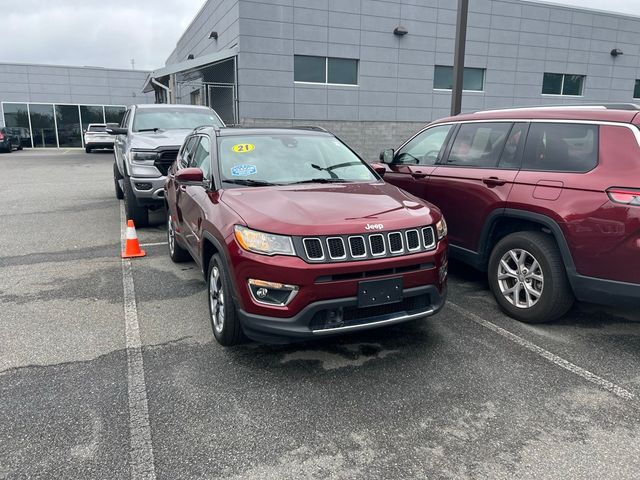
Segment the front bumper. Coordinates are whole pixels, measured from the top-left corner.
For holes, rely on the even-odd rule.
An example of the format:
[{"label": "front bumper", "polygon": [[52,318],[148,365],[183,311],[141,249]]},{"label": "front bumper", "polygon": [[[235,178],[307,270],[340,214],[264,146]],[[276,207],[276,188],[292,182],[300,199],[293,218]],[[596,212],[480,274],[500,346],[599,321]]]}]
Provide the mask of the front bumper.
[{"label": "front bumper", "polygon": [[[403,301],[396,304],[390,304],[373,307],[357,308],[358,301],[357,297],[352,297],[314,302],[291,318],[278,318],[252,314],[239,309],[238,314],[245,334],[251,339],[265,343],[288,343],[292,341],[322,337],[377,328],[401,323],[434,315],[442,309],[445,303],[447,292],[445,287],[441,292],[433,284],[403,290]],[[340,309],[344,313],[344,318],[340,323],[332,324],[317,320],[324,318],[325,311]]]},{"label": "front bumper", "polygon": [[123,181],[130,181],[132,190],[137,199],[143,204],[156,204],[164,202],[164,192],[165,178],[163,175],[162,177],[151,178],[145,177],[130,177]]}]

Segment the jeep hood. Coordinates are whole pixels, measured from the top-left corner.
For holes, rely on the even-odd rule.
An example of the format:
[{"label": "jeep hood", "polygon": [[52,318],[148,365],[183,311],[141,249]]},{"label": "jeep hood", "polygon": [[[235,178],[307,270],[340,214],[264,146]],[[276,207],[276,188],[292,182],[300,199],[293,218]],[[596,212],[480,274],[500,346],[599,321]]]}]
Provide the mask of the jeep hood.
[{"label": "jeep hood", "polygon": [[174,147],[179,148],[188,134],[193,130],[191,129],[173,129],[171,130],[167,130],[155,132],[137,132],[132,134],[131,141],[131,148],[136,149],[155,149],[158,147]]},{"label": "jeep hood", "polygon": [[329,185],[317,184],[297,186],[236,188],[224,191],[221,200],[240,215],[248,227],[266,232],[297,235],[359,234],[379,230],[388,230],[408,228],[431,224],[439,220],[441,215],[437,208],[389,184],[375,183],[334,184]]}]

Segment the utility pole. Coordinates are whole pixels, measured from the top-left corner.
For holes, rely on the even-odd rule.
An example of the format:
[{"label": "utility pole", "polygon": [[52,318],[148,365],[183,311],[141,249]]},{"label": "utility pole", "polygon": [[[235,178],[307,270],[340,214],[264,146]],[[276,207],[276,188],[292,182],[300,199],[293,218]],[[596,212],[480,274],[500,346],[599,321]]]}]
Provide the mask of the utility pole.
[{"label": "utility pole", "polygon": [[131,63],[132,70],[135,70],[135,59],[132,58],[130,61]]},{"label": "utility pole", "polygon": [[457,115],[461,112],[463,87],[465,50],[469,0],[458,0],[457,22],[453,74],[453,80],[451,106],[451,115]]}]

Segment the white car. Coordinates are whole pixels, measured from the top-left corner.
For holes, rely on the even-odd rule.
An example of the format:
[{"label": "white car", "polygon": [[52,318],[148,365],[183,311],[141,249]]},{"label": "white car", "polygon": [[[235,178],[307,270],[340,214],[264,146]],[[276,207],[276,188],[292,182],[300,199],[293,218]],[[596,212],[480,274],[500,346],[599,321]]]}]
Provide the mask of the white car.
[{"label": "white car", "polygon": [[89,153],[94,149],[113,149],[114,145],[114,137],[106,131],[108,124],[101,124],[93,123],[88,125],[88,126],[84,133],[85,152]]}]

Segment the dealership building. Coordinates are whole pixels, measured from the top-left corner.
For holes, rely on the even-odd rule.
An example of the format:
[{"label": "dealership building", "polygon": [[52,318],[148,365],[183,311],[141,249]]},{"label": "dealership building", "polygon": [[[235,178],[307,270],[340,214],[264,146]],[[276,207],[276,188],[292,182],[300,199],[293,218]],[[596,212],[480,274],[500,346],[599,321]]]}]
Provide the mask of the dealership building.
[{"label": "dealership building", "polygon": [[[373,158],[381,148],[393,146],[425,123],[449,114],[450,106],[457,1],[453,0],[210,0],[205,3],[177,43],[163,67],[150,72],[104,71],[107,77],[127,84],[117,95],[111,97],[112,86],[82,84],[82,100],[74,100],[79,78],[83,67],[69,76],[67,103],[117,106],[142,101],[212,105],[228,124],[259,125],[320,125],[334,132],[367,158]],[[640,18],[530,0],[470,0],[465,63],[463,111],[546,104],[632,102],[640,96]],[[11,92],[11,99],[7,99],[5,72],[0,64],[0,100],[6,109],[6,102],[57,102],[45,91],[33,99],[28,92]]]}]

